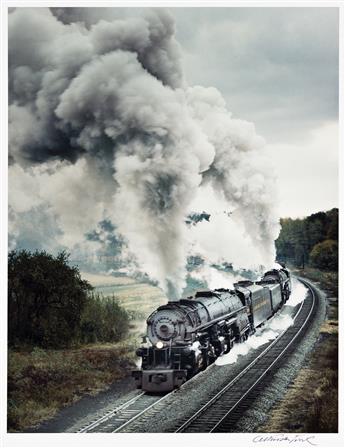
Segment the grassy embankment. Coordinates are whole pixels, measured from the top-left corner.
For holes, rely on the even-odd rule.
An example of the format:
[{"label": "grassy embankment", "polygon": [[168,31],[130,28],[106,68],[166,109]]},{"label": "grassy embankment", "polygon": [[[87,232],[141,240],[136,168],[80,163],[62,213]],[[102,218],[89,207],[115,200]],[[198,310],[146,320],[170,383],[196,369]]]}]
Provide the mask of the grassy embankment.
[{"label": "grassy embankment", "polygon": [[311,280],[312,281],[319,284],[320,288],[324,291],[331,296],[338,297],[338,272],[327,272],[319,270],[314,268],[307,267],[304,269],[295,270],[294,272],[301,276]]},{"label": "grassy embankment", "polygon": [[328,273],[308,268],[303,271],[296,271],[297,274],[319,283],[320,288],[327,292],[328,297],[327,312],[327,319],[320,329],[320,334],[317,344],[306,365],[299,373],[285,396],[273,410],[266,424],[259,428],[257,432],[300,432],[330,433],[338,431],[338,302],[337,298],[338,286],[338,273]]},{"label": "grassy embankment", "polygon": [[8,369],[9,367],[8,384],[9,395],[8,406],[8,431],[21,431],[44,420],[53,416],[59,409],[76,401],[86,394],[93,394],[104,388],[109,384],[122,377],[132,368],[133,362],[128,355],[128,349],[122,345],[103,344],[99,346],[95,345],[76,349],[60,350],[44,350],[37,348],[18,351],[10,350],[9,354]]},{"label": "grassy embankment", "polygon": [[125,340],[115,344],[90,344],[72,349],[54,350],[44,350],[30,347],[9,351],[8,368],[8,388],[9,392],[8,413],[8,431],[22,431],[45,420],[54,416],[59,409],[76,401],[86,394],[94,394],[127,375],[135,365],[135,349],[140,341],[140,335],[145,327],[145,319],[156,307],[165,302],[163,295],[159,289],[146,284],[139,284],[128,278],[103,277],[85,276],[96,287],[96,291],[102,292],[104,296],[115,294],[122,306],[130,312],[132,317],[129,335]]}]

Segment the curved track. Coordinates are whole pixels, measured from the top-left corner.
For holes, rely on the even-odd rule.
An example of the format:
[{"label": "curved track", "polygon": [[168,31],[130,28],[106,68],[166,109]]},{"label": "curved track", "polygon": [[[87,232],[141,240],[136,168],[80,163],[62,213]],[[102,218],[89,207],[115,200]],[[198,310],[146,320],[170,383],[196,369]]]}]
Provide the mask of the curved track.
[{"label": "curved track", "polygon": [[233,426],[246,408],[251,404],[264,385],[263,380],[268,378],[268,373],[272,374],[278,368],[284,357],[296,347],[299,339],[304,333],[315,313],[317,309],[318,301],[318,297],[309,283],[300,279],[309,290],[310,294],[302,303],[294,319],[294,324],[288,328],[276,339],[255,359],[239,374],[216,395],[211,398],[196,412],[175,429],[175,432],[230,432]]},{"label": "curved track", "polygon": [[[234,378],[215,395],[206,397],[198,410],[177,424],[169,432],[230,432],[233,425],[269,380],[270,376],[286,358],[287,354],[295,349],[300,338],[306,330],[317,309],[318,298],[309,282],[299,279],[310,291],[308,297],[300,304],[294,319],[294,324],[289,327],[267,346],[263,348],[257,356]],[[79,430],[78,432],[138,432],[146,420],[158,415],[168,398],[171,398],[176,391],[163,395],[149,395],[142,392]],[[178,391],[183,391],[183,385]]]}]

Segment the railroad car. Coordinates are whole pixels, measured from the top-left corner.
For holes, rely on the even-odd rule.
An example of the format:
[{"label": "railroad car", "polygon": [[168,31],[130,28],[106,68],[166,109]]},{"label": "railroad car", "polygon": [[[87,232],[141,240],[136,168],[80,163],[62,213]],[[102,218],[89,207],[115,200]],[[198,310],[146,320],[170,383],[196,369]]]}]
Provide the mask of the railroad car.
[{"label": "railroad car", "polygon": [[235,283],[233,290],[221,289],[202,291],[197,292],[195,296],[177,301],[171,301],[155,310],[147,319],[147,334],[143,339],[142,345],[137,351],[137,355],[143,359],[141,369],[132,372],[138,387],[148,392],[166,392],[180,386],[188,379],[214,362],[217,357],[230,351],[235,342],[242,342],[255,332],[257,328],[274,315],[288,299],[291,291],[291,281],[289,271],[283,267],[266,272],[258,282],[242,281]]}]

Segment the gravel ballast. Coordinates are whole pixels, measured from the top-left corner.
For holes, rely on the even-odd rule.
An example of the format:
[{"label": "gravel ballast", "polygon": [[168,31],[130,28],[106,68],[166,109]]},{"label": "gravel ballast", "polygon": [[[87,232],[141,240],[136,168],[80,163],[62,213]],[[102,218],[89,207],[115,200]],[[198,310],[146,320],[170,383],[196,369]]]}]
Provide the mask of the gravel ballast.
[{"label": "gravel ballast", "polygon": [[[141,423],[136,422],[126,427],[126,432],[173,432],[184,417],[190,415],[200,407],[207,396],[216,394],[222,387],[245,368],[267,344],[250,352],[245,356],[239,356],[235,364],[220,366],[212,365],[184,385],[167,399]],[[289,385],[305,362],[307,356],[311,351],[318,337],[320,326],[324,320],[326,311],[325,294],[316,288],[321,299],[316,317],[304,335],[297,348],[273,376],[268,386],[264,388],[246,411],[243,416],[234,427],[232,432],[253,432],[266,421],[269,411],[276,402],[283,397]]]},{"label": "gravel ballast", "polygon": [[[236,363],[220,366],[212,365],[185,384],[178,390],[171,394],[158,405],[148,412],[140,422],[134,422],[126,428],[126,432],[148,432],[156,433],[173,432],[182,420],[196,411],[204,403],[207,396],[214,395],[249,364],[270,343],[266,343],[258,348],[250,350],[245,356],[238,356]],[[253,432],[267,420],[269,412],[277,401],[283,397],[289,385],[305,362],[314,345],[318,338],[320,326],[324,320],[326,309],[325,294],[316,288],[320,296],[320,302],[317,314],[311,325],[307,330],[295,351],[288,357],[286,361],[276,372],[267,386],[263,389],[233,428],[233,432]],[[34,430],[38,432],[77,432],[82,427],[95,420],[141,392],[140,390],[136,390],[132,378],[127,378],[94,397],[86,397],[75,404],[63,410],[52,420]]]}]

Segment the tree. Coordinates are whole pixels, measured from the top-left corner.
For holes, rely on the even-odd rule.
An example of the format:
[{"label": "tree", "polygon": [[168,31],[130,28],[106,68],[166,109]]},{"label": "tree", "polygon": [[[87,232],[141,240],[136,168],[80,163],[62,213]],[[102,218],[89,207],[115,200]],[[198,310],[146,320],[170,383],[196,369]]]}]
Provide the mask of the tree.
[{"label": "tree", "polygon": [[326,238],[327,232],[327,227],[328,221],[327,214],[323,212],[318,212],[307,217],[305,220],[306,231],[308,240],[308,247],[309,251],[318,243],[322,241]]},{"label": "tree", "polygon": [[33,253],[25,250],[11,251],[8,257],[8,333],[10,345],[24,342],[43,347],[51,347],[56,348],[69,346],[78,333],[82,311],[87,300],[88,293],[92,288],[89,283],[81,279],[78,268],[69,266],[68,261],[69,255],[65,252],[61,252],[55,257],[44,251],[37,251]]},{"label": "tree", "polygon": [[338,241],[338,236],[339,216],[338,209],[334,208],[334,209],[330,210],[327,214],[329,221],[329,223],[327,229],[327,239],[331,239],[337,241]]},{"label": "tree", "polygon": [[[302,267],[311,263],[310,257],[313,249],[318,243],[328,240],[338,241],[338,208],[325,212],[319,212],[302,219],[297,219],[285,218],[280,220],[281,228],[280,235],[276,241],[277,259],[291,264],[298,267]],[[319,263],[313,259],[312,264]],[[335,264],[331,263],[332,267]]]},{"label": "tree", "polygon": [[308,239],[304,220],[298,219],[285,218],[280,220],[281,230],[279,237],[276,241],[277,254],[277,258],[282,261],[289,262],[295,265],[299,266],[307,261],[308,249]]},{"label": "tree", "polygon": [[310,258],[312,265],[318,268],[330,271],[338,269],[338,244],[336,241],[328,239],[315,245],[312,250],[310,254]]}]

